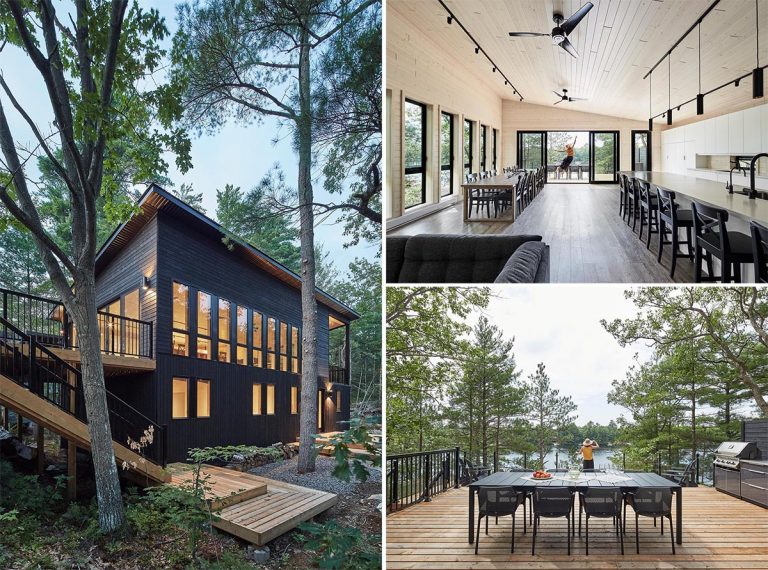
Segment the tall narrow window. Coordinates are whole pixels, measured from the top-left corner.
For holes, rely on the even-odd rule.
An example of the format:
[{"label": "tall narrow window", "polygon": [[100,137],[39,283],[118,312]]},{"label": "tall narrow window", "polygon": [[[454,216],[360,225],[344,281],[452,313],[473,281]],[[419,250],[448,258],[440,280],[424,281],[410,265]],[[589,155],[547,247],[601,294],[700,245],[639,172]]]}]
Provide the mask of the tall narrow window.
[{"label": "tall narrow window", "polygon": [[341,412],[342,404],[342,394],[340,390],[336,390],[336,413]]},{"label": "tall narrow window", "polygon": [[405,104],[405,118],[404,122],[405,136],[405,182],[404,205],[406,209],[426,202],[426,173],[427,151],[426,106],[406,99]]},{"label": "tall narrow window", "polygon": [[473,150],[474,126],[472,121],[465,119],[464,122],[463,138],[464,150],[464,172],[465,176],[471,173],[473,158]]},{"label": "tall narrow window", "polygon": [[294,415],[298,414],[298,387],[292,385],[291,390],[291,414]]},{"label": "tall narrow window", "polygon": [[267,415],[275,415],[275,386],[269,383],[266,388],[267,388],[267,392],[266,411]]},{"label": "tall narrow window", "polygon": [[252,388],[252,415],[262,415],[262,385],[255,383]]},{"label": "tall narrow window", "polygon": [[134,289],[123,296],[123,308],[122,315],[128,319],[123,321],[122,340],[122,353],[129,355],[139,355],[139,327],[136,321],[140,317],[139,294],[139,289]]},{"label": "tall narrow window", "polygon": [[447,196],[453,194],[454,148],[454,124],[453,115],[443,112],[442,111],[441,116],[440,141],[441,171],[440,176],[441,192],[441,196]]},{"label": "tall narrow window", "polygon": [[295,374],[300,374],[300,351],[301,351],[299,338],[300,336],[300,329],[296,327],[291,327],[291,356],[292,362],[291,371]]},{"label": "tall narrow window", "polygon": [[485,125],[481,125],[480,150],[480,165],[481,171],[486,171],[486,153],[487,131],[488,127]]},{"label": "tall narrow window", "polygon": [[174,377],[172,381],[172,419],[183,419],[188,417],[188,404],[189,396],[188,387],[189,381],[185,378],[178,378]]},{"label": "tall narrow window", "polygon": [[268,318],[267,335],[267,368],[275,370],[276,368],[276,357],[275,353],[276,341],[276,320],[272,317]]},{"label": "tall narrow window", "polygon": [[173,311],[172,353],[176,355],[185,356],[189,355],[188,313],[188,287],[174,281],[173,286]]},{"label": "tall narrow window", "polygon": [[237,343],[236,352],[236,363],[242,365],[248,365],[248,348],[247,343],[248,321],[248,312],[246,308],[241,306],[237,306],[236,311],[237,320],[236,325],[237,336],[236,339]]},{"label": "tall narrow window", "polygon": [[201,418],[206,418],[210,417],[210,380],[197,380],[196,383],[197,388],[196,395],[196,417]]},{"label": "tall narrow window", "polygon": [[223,299],[219,299],[218,306],[218,360],[222,362],[231,362],[230,338],[231,318],[231,311],[230,302]]},{"label": "tall narrow window", "polygon": [[280,371],[288,371],[288,325],[282,321],[280,324],[280,345],[279,349],[280,353]]},{"label": "tall narrow window", "polygon": [[492,150],[492,168],[495,172],[497,170],[498,154],[498,146],[497,148],[498,140],[498,129],[493,129]]},{"label": "tall narrow window", "polygon": [[211,295],[198,290],[197,299],[197,358],[211,360]]},{"label": "tall narrow window", "polygon": [[323,425],[323,395],[324,391],[319,389],[318,394],[318,416],[317,421],[318,429],[322,429]]},{"label": "tall narrow window", "polygon": [[252,365],[256,367],[263,367],[263,317],[261,313],[254,311],[252,313]]}]

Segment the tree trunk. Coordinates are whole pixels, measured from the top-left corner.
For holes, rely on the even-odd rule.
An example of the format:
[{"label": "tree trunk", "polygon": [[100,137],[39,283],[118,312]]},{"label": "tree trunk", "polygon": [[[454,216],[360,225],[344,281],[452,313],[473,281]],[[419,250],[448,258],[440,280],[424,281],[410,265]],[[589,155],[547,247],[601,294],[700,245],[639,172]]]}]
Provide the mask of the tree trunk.
[{"label": "tree trunk", "polygon": [[[70,313],[77,328],[81,360],[81,371],[93,462],[98,503],[100,528],[105,532],[112,532],[120,528],[125,522],[118,473],[113,450],[100,345],[100,336],[95,298],[95,281],[92,272],[85,272],[88,276],[84,278],[76,279],[75,285],[77,306],[70,308]],[[128,442],[119,442],[126,446]]]},{"label": "tree trunk", "polygon": [[482,458],[482,465],[486,468],[488,465],[488,442],[487,438],[488,418],[487,389],[487,380],[483,374],[482,384],[481,415],[481,430]]},{"label": "tree trunk", "polygon": [[298,189],[300,220],[300,244],[302,287],[301,293],[302,307],[302,356],[303,362],[301,396],[303,402],[300,417],[300,443],[298,461],[298,472],[303,473],[315,471],[314,437],[318,413],[317,407],[318,373],[317,353],[318,323],[315,287],[314,223],[312,206],[313,200],[313,193],[311,181],[311,155],[312,149],[310,65],[310,51],[308,32],[303,28],[301,36],[299,79],[300,114],[297,121],[299,156]]}]

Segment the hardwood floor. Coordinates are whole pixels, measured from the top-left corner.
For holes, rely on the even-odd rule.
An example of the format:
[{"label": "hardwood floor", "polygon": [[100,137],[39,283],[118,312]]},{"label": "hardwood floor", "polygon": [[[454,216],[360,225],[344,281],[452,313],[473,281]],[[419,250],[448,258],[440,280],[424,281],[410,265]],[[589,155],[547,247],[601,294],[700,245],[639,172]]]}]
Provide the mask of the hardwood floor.
[{"label": "hardwood floor", "polygon": [[[501,234],[539,234],[550,247],[550,282],[601,283],[670,283],[671,246],[665,246],[661,264],[657,263],[658,236],[653,234],[650,252],[645,248],[645,232],[642,242],[618,214],[618,185],[564,184],[549,183],[539,195],[514,223],[504,222],[499,224],[462,222],[461,203],[389,232],[388,235],[411,235],[424,233]],[[693,283],[693,263],[684,258],[678,257],[674,282]]]},{"label": "hardwood floor", "polygon": [[708,487],[683,488],[683,544],[676,547],[676,555],[672,554],[667,524],[663,536],[650,519],[640,519],[640,555],[636,554],[634,517],[631,508],[628,513],[624,556],[622,556],[609,519],[590,519],[590,556],[585,556],[585,537],[576,535],[572,543],[572,555],[567,556],[565,540],[565,520],[559,519],[543,520],[537,537],[536,556],[531,555],[531,528],[523,535],[522,509],[518,514],[514,554],[510,554],[511,534],[511,521],[509,517],[500,518],[497,527],[491,519],[488,536],[481,531],[478,556],[474,554],[474,546],[467,543],[468,488],[452,490],[433,498],[432,502],[414,505],[386,517],[386,568],[391,569],[425,569],[433,570],[566,568],[573,569],[739,568],[768,569],[768,510],[726,495]]}]

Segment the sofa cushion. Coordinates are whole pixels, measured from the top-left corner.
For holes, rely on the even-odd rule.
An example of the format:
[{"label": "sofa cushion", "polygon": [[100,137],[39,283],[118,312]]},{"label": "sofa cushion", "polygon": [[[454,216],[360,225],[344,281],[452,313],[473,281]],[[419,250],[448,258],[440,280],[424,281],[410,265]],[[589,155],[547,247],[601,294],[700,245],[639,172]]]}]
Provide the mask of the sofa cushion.
[{"label": "sofa cushion", "polygon": [[536,281],[537,274],[543,257],[548,246],[542,242],[526,242],[519,247],[512,255],[494,281],[496,283],[532,283]]},{"label": "sofa cushion", "polygon": [[[425,234],[410,237],[405,247],[402,264],[396,282],[405,283],[492,283],[518,247],[529,241],[541,241],[541,236],[507,236],[499,235],[481,236],[459,235],[431,235]],[[387,248],[389,257],[390,242],[388,238]],[[391,275],[388,267],[387,274]]]},{"label": "sofa cushion", "polygon": [[386,282],[390,283],[394,283],[398,282],[398,277],[401,271],[402,265],[404,260],[405,248],[410,236],[392,236],[387,238],[386,243]]}]

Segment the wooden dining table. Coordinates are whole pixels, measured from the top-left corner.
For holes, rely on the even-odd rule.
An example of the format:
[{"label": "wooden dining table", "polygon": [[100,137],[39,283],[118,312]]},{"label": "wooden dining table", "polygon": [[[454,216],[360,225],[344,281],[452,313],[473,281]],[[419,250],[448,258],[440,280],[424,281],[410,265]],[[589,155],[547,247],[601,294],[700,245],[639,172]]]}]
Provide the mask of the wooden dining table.
[{"label": "wooden dining table", "polygon": [[621,473],[583,472],[576,480],[569,478],[568,473],[553,473],[552,479],[540,480],[534,480],[530,471],[523,472],[497,472],[469,484],[468,541],[471,545],[474,541],[474,526],[475,498],[479,487],[498,486],[507,486],[512,487],[517,491],[531,491],[537,487],[565,487],[577,492],[582,492],[591,487],[618,487],[624,492],[631,492],[641,487],[662,488],[669,488],[675,496],[676,538],[677,544],[682,544],[682,486],[655,473],[635,472]]},{"label": "wooden dining table", "polygon": [[[470,191],[477,189],[487,193],[499,193],[510,190],[514,190],[525,172],[526,171],[515,171],[509,174],[502,173],[495,176],[479,180],[476,182],[465,183],[461,185],[463,192],[463,218],[465,222],[499,222],[498,218],[481,217],[473,218],[469,218],[469,199]],[[512,216],[510,221],[515,221],[516,207],[513,199]]]}]

